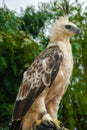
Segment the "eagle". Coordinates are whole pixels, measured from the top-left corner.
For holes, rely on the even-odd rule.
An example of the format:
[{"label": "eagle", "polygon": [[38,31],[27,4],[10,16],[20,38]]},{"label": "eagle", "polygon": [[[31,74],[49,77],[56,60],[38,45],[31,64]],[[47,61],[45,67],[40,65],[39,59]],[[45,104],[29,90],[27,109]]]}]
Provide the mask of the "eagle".
[{"label": "eagle", "polygon": [[80,34],[80,30],[74,23],[70,22],[68,17],[69,11],[69,2],[66,1],[64,5],[62,5],[63,11],[63,16],[60,16],[58,20],[56,20],[53,26],[51,31],[49,44],[47,46],[44,50],[34,61],[24,73],[23,75],[23,79],[18,92],[15,103],[12,118],[12,122],[10,128],[10,130],[48,130],[47,127],[49,126],[53,129],[54,127],[54,130],[64,130],[64,127],[61,126],[61,122],[57,119],[57,115],[59,107],[60,102],[68,87],[70,82],[70,78],[72,74],[73,66],[73,61],[72,50],[70,42],[70,38],[76,34]]}]

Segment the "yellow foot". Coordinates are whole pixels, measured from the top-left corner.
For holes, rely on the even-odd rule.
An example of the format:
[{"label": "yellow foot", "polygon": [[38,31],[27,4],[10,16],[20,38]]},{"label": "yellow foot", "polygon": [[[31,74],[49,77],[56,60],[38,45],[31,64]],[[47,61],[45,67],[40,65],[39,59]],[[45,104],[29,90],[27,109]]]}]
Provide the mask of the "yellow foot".
[{"label": "yellow foot", "polygon": [[33,128],[33,130],[66,130],[68,129],[63,129],[63,128],[60,121],[53,119],[49,120],[38,120],[34,123]]}]

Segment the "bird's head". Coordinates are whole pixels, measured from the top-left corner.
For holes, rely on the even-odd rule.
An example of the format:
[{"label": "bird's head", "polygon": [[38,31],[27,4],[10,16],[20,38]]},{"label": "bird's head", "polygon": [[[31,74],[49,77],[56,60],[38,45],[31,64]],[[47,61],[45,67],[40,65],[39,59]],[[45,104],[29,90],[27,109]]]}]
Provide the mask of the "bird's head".
[{"label": "bird's head", "polygon": [[71,37],[76,34],[80,34],[81,31],[80,30],[75,24],[69,21],[69,16],[68,18],[69,10],[69,4],[66,0],[66,5],[64,5],[66,6],[62,5],[63,12],[63,16],[59,17],[59,18],[55,23],[52,30],[51,37],[52,38],[55,40],[59,39],[57,40],[59,40],[67,38],[69,39]]}]

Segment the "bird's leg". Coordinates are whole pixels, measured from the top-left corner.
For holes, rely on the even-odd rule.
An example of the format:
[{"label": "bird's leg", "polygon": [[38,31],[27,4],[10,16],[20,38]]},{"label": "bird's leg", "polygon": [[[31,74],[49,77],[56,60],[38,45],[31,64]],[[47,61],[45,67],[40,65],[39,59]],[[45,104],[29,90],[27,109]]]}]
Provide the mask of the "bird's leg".
[{"label": "bird's leg", "polygon": [[[33,111],[37,113],[36,114],[39,116],[34,120],[33,119],[34,123],[33,121],[34,125],[32,125],[32,129],[35,130],[47,130],[45,129],[49,130],[47,129],[52,130],[60,130],[58,129],[62,130],[62,127],[60,121],[57,120],[57,119],[50,117],[52,116],[48,113],[45,102],[45,98],[44,94],[42,95],[40,95],[37,99],[32,106],[32,111],[33,113]],[[33,116],[34,118],[34,114],[32,113],[33,115],[32,118]]]},{"label": "bird's leg", "polygon": [[[56,97],[52,98],[52,100],[50,100],[50,101],[46,103],[46,107],[48,112],[51,116],[53,118],[57,120],[58,110],[59,108],[59,104],[61,100],[62,96],[57,95]],[[61,129],[59,130],[70,130],[68,129],[63,127],[63,124],[61,122]]]},{"label": "bird's leg", "polygon": [[[52,118],[50,114],[47,112],[47,109],[46,109],[46,104],[44,104],[44,106],[42,107],[43,104],[41,104],[41,106],[39,106],[38,110],[39,110],[39,112],[42,112],[42,118],[40,120],[38,120],[34,123],[34,125],[33,125],[33,130],[46,130],[47,129],[47,130],[59,130],[59,129],[62,130],[62,127],[60,121],[58,121],[57,119],[54,118]],[[42,107],[42,108],[41,107]],[[41,108],[41,109],[40,108]]]},{"label": "bird's leg", "polygon": [[[57,99],[57,95],[56,97],[52,98],[52,100],[48,101],[46,104],[47,111],[51,116],[52,118],[57,119],[57,117],[58,113],[57,115],[58,112],[60,100]],[[60,99],[61,99],[61,98],[60,97]]]}]

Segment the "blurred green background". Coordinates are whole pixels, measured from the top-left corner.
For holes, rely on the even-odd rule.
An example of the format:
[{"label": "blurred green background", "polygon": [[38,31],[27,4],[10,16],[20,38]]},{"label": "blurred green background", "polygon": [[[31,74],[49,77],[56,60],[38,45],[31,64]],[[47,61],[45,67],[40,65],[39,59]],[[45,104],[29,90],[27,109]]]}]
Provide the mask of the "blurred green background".
[{"label": "blurred green background", "polygon": [[[21,14],[19,17],[14,11],[10,11],[4,4],[4,8],[0,8],[0,130],[8,130],[8,125],[11,119],[12,112],[13,110],[13,106],[22,78],[23,73],[33,61],[39,54],[42,50],[44,50],[47,45],[49,41],[49,36],[47,32],[50,27],[54,22],[62,13],[58,6],[59,5],[57,1],[53,2],[55,3],[48,3],[42,4],[37,8],[40,8],[36,11],[33,7],[28,7],[24,10],[25,11],[21,10]],[[75,1],[75,2],[71,4],[70,9],[70,20],[76,24],[80,29],[81,27],[82,32],[80,36],[76,36],[71,39],[72,48],[74,59],[74,67],[73,74],[71,78],[71,82],[69,87],[61,102],[58,117],[63,123],[64,125],[65,126],[71,130],[87,130],[87,7],[84,9],[81,4],[79,4],[78,0]]]}]

